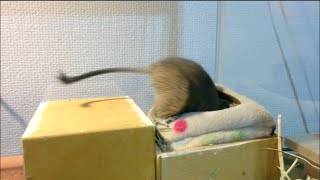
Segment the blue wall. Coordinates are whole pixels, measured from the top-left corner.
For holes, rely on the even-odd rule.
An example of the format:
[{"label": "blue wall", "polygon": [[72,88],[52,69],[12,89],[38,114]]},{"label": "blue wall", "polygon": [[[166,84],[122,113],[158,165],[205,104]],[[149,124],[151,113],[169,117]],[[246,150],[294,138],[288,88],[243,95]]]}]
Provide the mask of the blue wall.
[{"label": "blue wall", "polygon": [[[261,103],[271,111],[275,118],[278,114],[282,114],[283,120],[283,131],[284,135],[292,135],[306,133],[303,125],[302,115],[298,107],[284,62],[272,25],[270,10],[267,2],[225,2],[224,23],[222,28],[224,32],[222,52],[224,58],[219,60],[223,68],[221,82]],[[276,30],[278,34],[293,82],[303,114],[307,122],[308,128],[311,133],[319,132],[319,2],[308,2],[310,1],[298,2],[282,2],[282,6],[284,11],[284,16],[281,10],[280,2],[270,2]]]}]

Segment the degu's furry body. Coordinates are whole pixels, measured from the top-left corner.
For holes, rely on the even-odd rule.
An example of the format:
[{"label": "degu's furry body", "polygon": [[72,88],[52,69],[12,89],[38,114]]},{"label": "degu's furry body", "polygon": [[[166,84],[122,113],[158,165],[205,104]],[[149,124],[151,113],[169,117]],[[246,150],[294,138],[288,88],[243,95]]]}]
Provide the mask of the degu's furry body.
[{"label": "degu's furry body", "polygon": [[151,118],[157,118],[164,119],[188,112],[211,111],[220,109],[219,102],[218,92],[212,80],[206,71],[198,64],[193,61],[177,57],[169,57],[156,62],[145,68],[132,68],[128,67],[122,68],[109,68],[88,72],[78,76],[67,76],[62,73],[58,77],[62,82],[67,84],[72,83],[94,76],[102,74],[118,72],[144,73],[150,75],[155,92],[155,98],[152,107],[149,111],[148,116]]}]

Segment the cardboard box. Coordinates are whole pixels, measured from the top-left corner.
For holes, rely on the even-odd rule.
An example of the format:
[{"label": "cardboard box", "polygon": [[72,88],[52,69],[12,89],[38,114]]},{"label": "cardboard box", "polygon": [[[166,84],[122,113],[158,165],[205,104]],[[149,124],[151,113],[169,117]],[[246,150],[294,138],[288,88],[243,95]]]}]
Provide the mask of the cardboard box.
[{"label": "cardboard box", "polygon": [[157,158],[157,180],[209,180],[213,179],[222,180],[279,180],[280,174],[277,166],[279,166],[278,155],[276,151],[262,150],[264,148],[272,148],[277,149],[277,138],[274,137],[244,141],[211,146],[193,148],[172,152],[162,153],[158,153]]},{"label": "cardboard box", "polygon": [[116,98],[104,98],[72,100],[42,102],[39,106],[28,126],[22,138],[24,157],[26,179],[38,180],[96,180],[105,179],[115,180],[119,179],[142,180],[155,180],[155,156],[154,133],[154,127],[151,122],[135,103],[129,97],[118,97]]}]

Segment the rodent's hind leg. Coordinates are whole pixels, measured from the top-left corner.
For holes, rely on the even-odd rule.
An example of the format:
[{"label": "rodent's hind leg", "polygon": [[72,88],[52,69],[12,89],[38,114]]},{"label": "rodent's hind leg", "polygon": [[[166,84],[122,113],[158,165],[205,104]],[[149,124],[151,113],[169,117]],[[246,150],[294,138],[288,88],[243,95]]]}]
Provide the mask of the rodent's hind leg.
[{"label": "rodent's hind leg", "polygon": [[[169,123],[175,120],[176,116],[180,114],[181,114],[183,107],[182,109],[184,103],[180,99],[180,101],[175,98],[175,96],[168,96],[167,94],[166,99],[166,101],[162,101],[158,99],[158,101],[155,101],[155,102],[148,113],[148,117],[153,120],[154,123],[156,124],[160,124],[168,126]],[[164,98],[165,97],[161,98],[164,99]],[[175,103],[172,102],[177,102]]]},{"label": "rodent's hind leg", "polygon": [[161,118],[156,115],[156,109],[154,105],[153,105],[150,110],[149,110],[147,114],[148,118],[152,121],[154,125],[158,125],[160,124],[165,126],[167,127],[169,126],[165,123],[166,119],[167,118]]}]

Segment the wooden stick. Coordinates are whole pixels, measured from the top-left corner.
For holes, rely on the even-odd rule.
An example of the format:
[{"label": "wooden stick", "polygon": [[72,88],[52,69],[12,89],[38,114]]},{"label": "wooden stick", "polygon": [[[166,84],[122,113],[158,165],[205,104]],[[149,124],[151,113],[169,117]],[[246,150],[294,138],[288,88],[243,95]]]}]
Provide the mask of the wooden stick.
[{"label": "wooden stick", "polygon": [[[290,180],[292,179],[288,176],[289,175],[284,172],[286,171],[281,170],[279,166],[278,165],[278,169],[282,172],[283,172],[284,175],[287,179],[284,180]],[[281,179],[279,180],[282,180],[282,176]]]},{"label": "wooden stick", "polygon": [[281,122],[282,118],[280,113],[278,116],[278,123],[277,121],[278,125],[277,131],[278,135],[278,148],[279,152],[278,150],[279,163],[281,171],[279,172],[281,172],[281,176],[285,175],[284,174],[284,163],[282,151],[282,141],[281,126]]},{"label": "wooden stick", "polygon": [[285,178],[283,177],[288,177],[286,178],[290,179],[288,176],[289,172],[295,167],[296,167],[296,166],[298,162],[298,158],[296,158],[292,165],[290,167],[285,173],[284,171],[284,175],[279,179],[282,180]]}]

